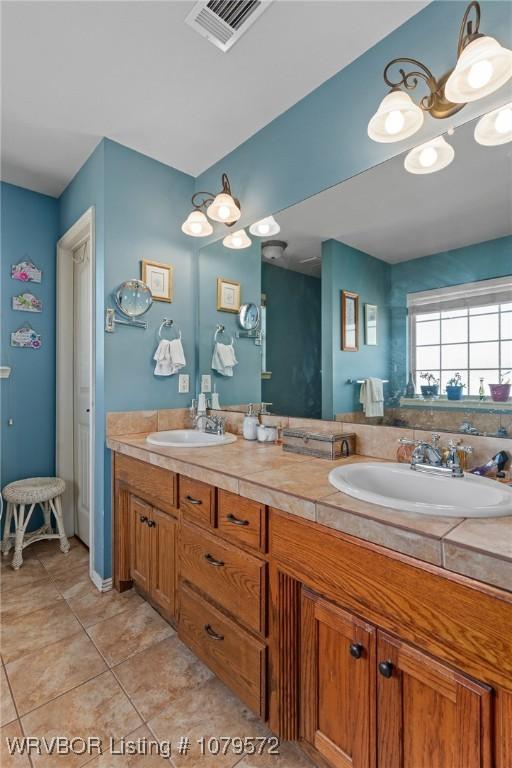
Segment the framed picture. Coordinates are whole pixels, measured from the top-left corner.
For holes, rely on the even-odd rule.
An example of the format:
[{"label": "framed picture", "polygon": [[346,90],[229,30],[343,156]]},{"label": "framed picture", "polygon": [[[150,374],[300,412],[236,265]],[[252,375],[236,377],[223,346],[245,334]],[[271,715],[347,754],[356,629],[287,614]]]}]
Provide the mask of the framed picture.
[{"label": "framed picture", "polygon": [[154,300],[159,301],[172,302],[173,298],[173,267],[170,265],[146,260],[142,260],[141,279],[150,289]]},{"label": "framed picture", "polygon": [[217,310],[227,312],[238,313],[241,305],[241,290],[240,283],[223,278],[217,278]]},{"label": "framed picture", "polygon": [[341,349],[344,351],[358,351],[359,345],[359,298],[358,294],[342,290],[341,295]]},{"label": "framed picture", "polygon": [[377,319],[378,309],[377,305],[365,303],[365,345],[376,346],[377,344]]}]

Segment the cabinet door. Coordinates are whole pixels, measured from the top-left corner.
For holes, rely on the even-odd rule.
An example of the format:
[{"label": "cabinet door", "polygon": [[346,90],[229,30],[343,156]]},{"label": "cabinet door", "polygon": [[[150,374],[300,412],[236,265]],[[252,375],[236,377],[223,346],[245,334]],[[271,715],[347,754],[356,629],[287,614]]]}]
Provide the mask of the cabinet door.
[{"label": "cabinet door", "polygon": [[425,654],[380,631],[378,635],[377,727],[379,768],[491,768],[491,690]]},{"label": "cabinet door", "polygon": [[304,588],[302,596],[301,613],[301,737],[314,746],[326,761],[336,768],[372,768],[375,764],[375,659],[376,629]]},{"label": "cabinet door", "polygon": [[151,534],[151,530],[147,523],[151,520],[152,509],[150,505],[134,496],[130,495],[131,544],[130,563],[131,576],[135,583],[145,592],[149,592],[150,584],[150,569],[151,555],[150,550]]},{"label": "cabinet door", "polygon": [[151,581],[150,585],[151,597],[167,614],[174,617],[175,611],[176,565],[176,538],[177,524],[175,519],[166,513],[153,508],[150,524],[151,534]]}]

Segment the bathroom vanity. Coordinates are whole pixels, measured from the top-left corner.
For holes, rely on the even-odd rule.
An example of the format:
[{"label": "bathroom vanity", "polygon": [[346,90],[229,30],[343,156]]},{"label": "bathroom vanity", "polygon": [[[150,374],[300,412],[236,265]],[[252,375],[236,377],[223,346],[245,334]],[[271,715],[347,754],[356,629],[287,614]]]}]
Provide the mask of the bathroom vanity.
[{"label": "bathroom vanity", "polygon": [[[381,508],[345,496],[327,483],[331,468],[364,459],[360,455],[334,462],[283,453],[279,446],[262,446],[245,442],[205,449],[172,449],[146,444],[144,435],[111,436],[114,485],[114,587],[121,591],[133,586],[177,629],[182,641],[283,739],[297,740],[315,761],[339,768],[421,768],[425,767],[508,768],[512,765],[512,596],[502,570],[503,587],[482,582],[476,565],[473,578],[455,572],[457,559],[445,555],[455,544],[453,531],[466,524],[461,520],[418,520],[419,516],[388,512],[396,537],[376,532],[385,527]],[[484,521],[469,521],[472,526],[482,524],[482,537],[510,532],[510,518],[503,518],[494,530]]]}]

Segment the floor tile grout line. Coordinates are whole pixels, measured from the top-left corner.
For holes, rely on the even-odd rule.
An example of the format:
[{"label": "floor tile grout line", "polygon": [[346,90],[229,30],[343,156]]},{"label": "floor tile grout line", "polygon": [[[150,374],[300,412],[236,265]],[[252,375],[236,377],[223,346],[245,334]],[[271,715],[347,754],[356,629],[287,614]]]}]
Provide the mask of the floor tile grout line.
[{"label": "floor tile grout line", "polygon": [[[1,663],[7,683],[11,696],[14,708],[17,715],[17,718],[10,723],[16,722],[18,723],[22,736],[26,737],[27,735],[25,731],[14,695],[10,681],[7,673],[6,666],[2,655],[1,659]],[[27,755],[31,768],[34,768],[32,758],[30,754]]]}]

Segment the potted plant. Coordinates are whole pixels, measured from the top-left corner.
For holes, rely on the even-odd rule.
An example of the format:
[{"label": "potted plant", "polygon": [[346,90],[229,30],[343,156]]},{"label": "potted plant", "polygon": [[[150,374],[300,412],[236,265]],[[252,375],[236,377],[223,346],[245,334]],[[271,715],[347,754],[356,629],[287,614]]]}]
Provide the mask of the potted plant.
[{"label": "potted plant", "polygon": [[510,396],[511,387],[510,380],[507,378],[505,382],[504,379],[505,377],[512,373],[512,369],[500,375],[500,384],[489,384],[491,395],[491,399],[495,402],[507,402]]},{"label": "potted plant", "polygon": [[461,400],[464,387],[466,386],[462,381],[462,377],[460,373],[456,372],[454,376],[448,380],[446,387],[447,400]]},{"label": "potted plant", "polygon": [[426,381],[426,385],[421,385],[421,393],[424,398],[432,398],[438,396],[439,390],[439,380],[431,373],[426,372],[421,374],[420,373],[420,378]]}]

